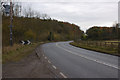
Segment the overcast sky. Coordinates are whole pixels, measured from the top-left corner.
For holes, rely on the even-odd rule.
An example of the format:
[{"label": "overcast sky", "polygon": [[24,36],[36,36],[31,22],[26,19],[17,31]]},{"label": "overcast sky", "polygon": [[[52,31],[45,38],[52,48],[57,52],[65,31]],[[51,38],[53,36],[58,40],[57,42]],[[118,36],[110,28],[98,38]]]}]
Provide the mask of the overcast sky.
[{"label": "overcast sky", "polygon": [[40,12],[41,13],[45,13],[49,15],[52,19],[56,19],[60,21],[64,21],[76,24],[77,25],[81,27],[79,28],[85,31],[89,28],[93,26],[112,26],[117,20],[118,22],[118,1],[120,0],[26,0],[27,3],[24,3],[26,1],[23,1],[23,6],[23,7],[27,7],[30,6],[35,10]]}]

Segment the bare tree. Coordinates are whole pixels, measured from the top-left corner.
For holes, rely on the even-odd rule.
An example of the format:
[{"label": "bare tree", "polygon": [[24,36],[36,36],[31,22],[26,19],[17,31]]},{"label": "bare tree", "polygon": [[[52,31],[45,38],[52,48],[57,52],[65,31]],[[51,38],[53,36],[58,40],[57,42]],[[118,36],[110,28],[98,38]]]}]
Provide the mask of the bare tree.
[{"label": "bare tree", "polygon": [[24,9],[23,13],[25,17],[31,17],[29,18],[34,17],[34,13],[35,15],[34,10],[33,11],[31,7],[28,7],[28,9]]},{"label": "bare tree", "polygon": [[26,9],[25,8],[23,12],[24,16],[24,17],[28,17],[29,14],[28,13]]},{"label": "bare tree", "polygon": [[51,19],[50,16],[49,16],[46,14],[42,14],[39,12],[34,10],[29,6],[23,10],[23,14],[25,18],[26,17],[33,18],[31,17],[42,19]]},{"label": "bare tree", "polygon": [[13,8],[14,16],[21,16],[21,6],[20,2],[14,2],[13,4]]},{"label": "bare tree", "polygon": [[41,18],[44,19],[50,19],[50,17],[46,14],[41,14]]},{"label": "bare tree", "polygon": [[39,18],[40,20],[41,16],[40,12],[35,11],[34,13],[34,17],[37,18]]},{"label": "bare tree", "polygon": [[32,17],[34,17],[34,12],[31,8],[30,6],[28,10],[29,15],[30,19]]}]

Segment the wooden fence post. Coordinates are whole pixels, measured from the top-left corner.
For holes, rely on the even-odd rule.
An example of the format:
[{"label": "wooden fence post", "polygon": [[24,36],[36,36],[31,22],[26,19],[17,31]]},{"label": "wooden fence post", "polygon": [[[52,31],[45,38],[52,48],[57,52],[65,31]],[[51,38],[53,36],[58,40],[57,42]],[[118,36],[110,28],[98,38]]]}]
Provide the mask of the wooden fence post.
[{"label": "wooden fence post", "polygon": [[103,46],[101,44],[101,40],[100,42],[100,46]]},{"label": "wooden fence post", "polygon": [[118,54],[120,54],[120,41],[118,44]]},{"label": "wooden fence post", "polygon": [[96,42],[96,47],[97,45],[97,40]]},{"label": "wooden fence post", "polygon": [[106,47],[106,43],[105,41],[105,46],[103,47]]},{"label": "wooden fence post", "polygon": [[113,48],[113,42],[111,42],[111,46],[109,47]]}]

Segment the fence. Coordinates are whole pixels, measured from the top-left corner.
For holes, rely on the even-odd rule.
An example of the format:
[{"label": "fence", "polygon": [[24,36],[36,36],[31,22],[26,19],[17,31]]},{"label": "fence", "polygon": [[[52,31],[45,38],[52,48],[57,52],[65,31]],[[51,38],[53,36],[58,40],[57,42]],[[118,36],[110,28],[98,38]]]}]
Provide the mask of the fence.
[{"label": "fence", "polygon": [[107,47],[115,49],[118,49],[119,46],[117,45],[120,45],[120,42],[113,42],[101,41],[80,41],[78,42],[88,46],[94,46]]}]

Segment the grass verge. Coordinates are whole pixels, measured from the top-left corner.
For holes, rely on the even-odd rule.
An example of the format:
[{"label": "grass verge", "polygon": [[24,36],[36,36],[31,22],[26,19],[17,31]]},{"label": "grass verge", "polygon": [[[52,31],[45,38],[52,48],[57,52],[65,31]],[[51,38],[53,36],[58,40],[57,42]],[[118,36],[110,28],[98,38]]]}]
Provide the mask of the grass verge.
[{"label": "grass verge", "polygon": [[120,54],[118,54],[118,50],[116,49],[108,48],[108,47],[94,46],[88,46],[84,44],[75,42],[71,42],[70,44],[77,47],[83,48],[89,50],[91,50],[104,53],[113,55],[118,56],[120,56]]},{"label": "grass verge", "polygon": [[11,48],[10,46],[6,47],[3,48],[2,61],[3,65],[4,64],[8,62],[15,62],[20,60],[29,54],[33,52],[36,47],[41,44],[43,43],[40,42],[38,43],[33,43],[30,45],[26,45],[14,44]]}]

